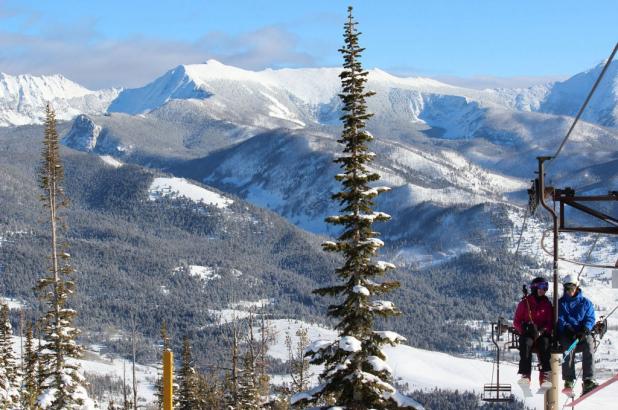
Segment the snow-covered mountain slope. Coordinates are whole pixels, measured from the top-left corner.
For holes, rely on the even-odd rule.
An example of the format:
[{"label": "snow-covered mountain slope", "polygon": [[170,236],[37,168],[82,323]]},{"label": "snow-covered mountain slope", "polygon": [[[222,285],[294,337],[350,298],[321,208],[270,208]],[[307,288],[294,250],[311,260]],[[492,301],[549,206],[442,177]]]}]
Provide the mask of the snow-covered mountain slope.
[{"label": "snow-covered mountain slope", "polygon": [[[501,89],[487,90],[487,92],[494,93],[505,107],[516,110],[538,112],[575,117],[604,67],[605,61],[585,71],[574,75],[566,80],[522,89]],[[596,91],[583,114],[582,120],[603,126],[614,128],[618,127],[618,64],[615,60],[610,65]]]},{"label": "snow-covered mountain slope", "polygon": [[218,149],[226,148],[265,130],[264,129],[240,126],[230,122],[214,120],[206,116],[204,112],[196,109],[194,101],[174,100],[147,116],[139,115],[134,116],[118,113],[99,115],[80,115],[72,122],[71,127],[63,136],[62,144],[77,150],[104,155],[111,155],[125,162],[136,162],[152,167],[156,167],[163,162],[200,157]]},{"label": "snow-covered mountain slope", "polygon": [[[538,111],[555,114],[575,116],[580,108],[604,66],[604,62],[589,70],[578,74],[562,82],[555,83],[549,92],[539,105]],[[603,79],[583,115],[584,120],[609,127],[618,127],[618,62],[614,61],[610,65]]]},{"label": "snow-covered mountain slope", "polygon": [[[159,117],[163,111],[166,118],[186,117],[186,110],[205,119],[232,123],[238,126],[261,129],[287,128],[292,129],[320,129],[339,124],[341,109],[338,93],[340,89],[339,68],[289,69],[250,71],[226,65],[210,59],[206,64],[180,65],[142,88],[124,90],[109,108],[109,112],[121,112],[133,115],[147,113]],[[525,128],[527,122],[534,124],[551,120],[566,124],[573,120],[554,116],[573,116],[589,90],[600,66],[561,83],[540,85],[524,89],[498,89],[476,90],[453,86],[430,79],[417,77],[403,78],[394,76],[378,69],[369,70],[367,87],[377,93],[367,101],[369,110],[375,114],[368,124],[371,130],[392,139],[409,140],[425,135],[447,139],[463,139],[486,138],[497,144],[507,146],[517,144],[531,130],[523,130],[524,134],[495,123],[494,119],[514,121]],[[612,67],[583,119],[604,126],[614,126],[616,111],[616,67]],[[535,117],[534,112],[542,113]]]},{"label": "snow-covered mountain slope", "polygon": [[227,208],[234,201],[217,193],[191,183],[182,178],[158,177],[154,179],[149,188],[149,200],[156,200],[165,197],[176,198],[180,197],[188,199],[196,203],[201,203],[211,205],[223,209]]},{"label": "snow-covered mountain slope", "polygon": [[[156,109],[173,100],[194,100],[199,102],[212,118],[223,119],[247,125],[271,128],[281,126],[292,128],[302,128],[313,125],[328,124],[338,121],[340,115],[338,94],[340,87],[339,68],[292,69],[266,70],[255,72],[225,65],[210,59],[206,64],[182,65],[177,67],[144,87],[123,91],[111,105],[108,111],[132,114],[145,113]],[[403,124],[440,122],[439,114],[449,110],[470,112],[473,117],[474,112],[487,107],[505,106],[501,90],[482,91],[452,86],[427,78],[399,78],[378,69],[369,71],[368,88],[377,91],[377,96],[369,101],[369,109],[384,121],[391,121],[393,117]]]},{"label": "snow-covered mountain slope", "polygon": [[105,112],[111,101],[116,98],[120,90],[114,89],[94,91],[89,90],[69,80],[61,75],[37,76],[27,74],[14,76],[0,72],[0,126],[8,126],[43,123],[45,115],[45,105],[49,101],[56,111],[57,118],[61,120],[69,120],[81,113],[94,114]]},{"label": "snow-covered mountain slope", "polygon": [[[275,211],[302,228],[321,233],[329,231],[323,218],[339,211],[329,197],[340,188],[334,179],[339,167],[333,162],[334,154],[338,149],[336,141],[328,134],[292,132],[282,130],[259,135],[229,149],[220,151],[202,159],[198,159],[170,168],[177,175],[187,176],[226,191],[234,193],[255,204]],[[485,202],[502,202],[504,193],[523,189],[527,185],[525,181],[509,177],[480,168],[450,149],[425,150],[412,146],[386,140],[376,140],[372,145],[378,156],[373,168],[382,175],[381,183],[394,189],[379,203],[390,213],[401,216],[406,209],[427,202],[442,207],[460,206],[468,207]]]},{"label": "snow-covered mountain slope", "polygon": [[[41,107],[48,99],[56,106],[60,119],[69,119],[80,113],[93,114],[105,112],[120,112],[133,115],[156,111],[173,101],[192,101],[212,119],[234,122],[245,126],[269,128],[302,128],[337,122],[340,112],[338,94],[340,87],[339,68],[268,69],[256,72],[225,65],[214,59],[202,64],[180,65],[143,87],[134,89],[90,91],[60,76],[0,75],[0,126],[17,125],[41,122],[42,115]],[[444,131],[443,136],[460,138],[469,135],[478,119],[487,109],[500,108],[517,111],[527,111],[574,116],[602,67],[600,65],[562,82],[544,84],[522,89],[494,89],[478,90],[452,86],[429,78],[413,77],[404,78],[391,75],[377,68],[369,71],[368,88],[377,91],[377,95],[369,101],[369,109],[376,114],[374,122],[388,121],[401,127],[413,124],[429,126]],[[584,116],[584,120],[604,126],[616,127],[617,109],[618,69],[614,63],[610,68]]]}]

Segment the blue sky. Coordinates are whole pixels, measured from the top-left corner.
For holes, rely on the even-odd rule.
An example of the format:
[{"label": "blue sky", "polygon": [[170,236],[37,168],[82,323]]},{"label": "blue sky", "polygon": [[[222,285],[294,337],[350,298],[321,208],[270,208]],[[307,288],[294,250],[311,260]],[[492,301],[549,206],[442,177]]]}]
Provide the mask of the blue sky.
[{"label": "blue sky", "polygon": [[367,48],[362,59],[366,68],[378,67],[398,75],[421,75],[469,86],[523,85],[567,77],[596,65],[607,57],[618,38],[618,1],[525,0],[341,1],[337,0],[287,1],[183,1],[108,0],[104,1],[57,1],[0,0],[0,71],[12,74],[24,73],[45,74],[60,72],[69,78],[92,88],[115,86],[132,87],[142,85],[178,64],[203,62],[210,58],[248,69],[339,65],[341,60],[337,50],[342,44],[342,28],[348,4],[352,4],[362,32],[361,45]]}]

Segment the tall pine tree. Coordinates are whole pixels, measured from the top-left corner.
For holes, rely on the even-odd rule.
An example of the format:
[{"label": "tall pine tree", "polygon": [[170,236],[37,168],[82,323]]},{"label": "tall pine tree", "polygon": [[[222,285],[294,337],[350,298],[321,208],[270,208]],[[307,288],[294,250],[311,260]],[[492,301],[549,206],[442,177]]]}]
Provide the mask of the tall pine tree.
[{"label": "tall pine tree", "polygon": [[178,406],[178,410],[193,410],[199,408],[198,399],[198,381],[192,357],[190,340],[185,336],[183,340],[182,363],[182,367],[180,371],[179,383]]},{"label": "tall pine tree", "polygon": [[38,293],[48,309],[41,320],[41,327],[47,344],[40,355],[44,377],[39,398],[39,406],[45,409],[78,409],[88,401],[83,378],[78,371],[78,365],[68,360],[79,358],[83,349],[74,341],[80,332],[73,324],[77,312],[67,307],[68,298],[75,292],[75,283],[70,279],[74,271],[69,262],[70,256],[66,250],[66,245],[60,243],[59,234],[64,226],[59,211],[69,203],[62,188],[64,173],[60,155],[60,144],[56,126],[55,112],[47,103],[42,160],[40,172],[40,185],[43,191],[41,198],[48,211],[51,238],[49,275],[39,280],[36,287]]},{"label": "tall pine tree", "polygon": [[335,271],[340,281],[337,285],[314,290],[318,295],[336,297],[342,300],[339,304],[329,306],[328,315],[338,320],[336,327],[339,333],[337,341],[316,341],[308,348],[308,355],[312,363],[325,365],[318,386],[308,391],[294,395],[291,402],[296,405],[319,404],[340,406],[348,410],[365,409],[385,409],[405,407],[422,408],[417,402],[398,393],[391,383],[391,369],[385,362],[386,356],[382,349],[383,344],[395,345],[406,339],[393,332],[373,330],[376,316],[389,317],[399,313],[392,302],[375,298],[400,286],[396,281],[375,281],[395,266],[387,262],[375,260],[378,249],[384,245],[372,228],[372,224],[377,221],[387,221],[391,216],[373,210],[373,200],[378,194],[388,191],[388,187],[370,187],[381,178],[368,167],[374,156],[366,145],[374,138],[365,128],[365,123],[373,115],[367,111],[366,99],[375,93],[365,90],[368,72],[364,71],[359,59],[363,50],[358,44],[359,34],[352,13],[352,7],[348,7],[348,20],[344,26],[345,46],[339,50],[343,56],[344,62],[341,74],[343,111],[342,119],[344,127],[339,143],[343,144],[343,153],[334,161],[340,164],[343,172],[336,175],[336,180],[342,182],[342,190],[332,196],[341,206],[341,214],[325,219],[329,223],[342,226],[342,232],[335,243],[330,241],[323,243],[324,250],[341,253],[345,263]]},{"label": "tall pine tree", "polygon": [[34,408],[36,400],[39,395],[39,384],[37,378],[38,356],[34,345],[32,324],[29,322],[26,332],[26,337],[24,351],[24,357],[22,357],[23,365],[22,395],[22,406],[26,409]]},{"label": "tall pine tree", "polygon": [[240,410],[257,410],[261,409],[261,400],[255,372],[255,358],[250,349],[244,356],[243,361],[243,369],[239,379],[238,394],[237,400],[234,408]]},{"label": "tall pine tree", "polygon": [[12,327],[9,318],[9,306],[1,303],[0,308],[0,408],[5,409],[17,408],[19,404],[19,387],[20,383],[19,378],[19,373],[13,349],[12,336]]}]

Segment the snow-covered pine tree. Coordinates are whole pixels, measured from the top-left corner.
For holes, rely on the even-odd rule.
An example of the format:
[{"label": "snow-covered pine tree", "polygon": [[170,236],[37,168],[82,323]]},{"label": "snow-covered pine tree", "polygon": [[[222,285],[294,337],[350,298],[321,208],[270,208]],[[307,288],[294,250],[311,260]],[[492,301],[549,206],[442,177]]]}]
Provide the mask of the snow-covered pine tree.
[{"label": "snow-covered pine tree", "polygon": [[198,401],[198,394],[197,376],[192,358],[191,347],[189,339],[185,336],[183,340],[182,363],[182,367],[180,371],[179,380],[178,409],[181,410],[194,410],[199,408]]},{"label": "snow-covered pine tree", "polygon": [[15,358],[12,341],[12,327],[9,318],[9,306],[1,303],[0,308],[0,408],[5,409],[11,409],[19,407],[19,388],[20,384],[18,367]]},{"label": "snow-covered pine tree", "polygon": [[84,379],[78,371],[79,366],[68,359],[78,359],[83,349],[74,341],[80,332],[73,324],[77,311],[66,307],[68,299],[75,291],[75,283],[70,279],[74,271],[69,262],[70,256],[66,250],[66,245],[59,244],[59,233],[63,224],[58,211],[69,204],[62,187],[64,173],[60,155],[60,144],[56,126],[55,114],[51,106],[47,103],[42,158],[42,165],[40,169],[40,185],[43,191],[41,198],[49,213],[49,221],[51,237],[49,275],[39,280],[36,289],[41,300],[47,304],[48,310],[41,319],[41,327],[46,343],[39,357],[45,374],[37,404],[44,409],[81,409],[89,400],[84,386]]},{"label": "snow-covered pine tree", "polygon": [[29,323],[26,330],[26,337],[24,349],[23,366],[22,393],[22,407],[26,409],[34,408],[34,406],[39,395],[39,385],[37,378],[38,357],[34,345],[32,324]]},{"label": "snow-covered pine tree", "polygon": [[269,360],[268,357],[268,349],[274,340],[274,330],[266,319],[265,306],[263,303],[261,308],[262,312],[260,316],[260,337],[259,341],[255,368],[256,368],[258,388],[261,396],[268,397],[270,388],[270,377],[267,372]]},{"label": "snow-covered pine tree", "polygon": [[219,376],[213,373],[205,374],[197,373],[198,401],[198,405],[197,409],[201,410],[212,409],[220,409],[225,407],[223,405],[224,401],[224,391]]},{"label": "snow-covered pine tree", "polygon": [[375,93],[365,90],[368,72],[364,71],[359,59],[363,50],[358,44],[359,34],[352,13],[352,7],[348,7],[348,20],[344,26],[345,45],[339,50],[343,56],[344,62],[341,74],[343,111],[342,119],[344,128],[339,142],[344,145],[342,154],[334,161],[341,165],[343,172],[335,176],[342,183],[343,189],[332,197],[341,204],[341,215],[327,217],[326,222],[343,226],[341,234],[336,242],[328,241],[323,244],[324,250],[341,253],[345,263],[335,271],[341,282],[336,285],[315,290],[318,295],[343,298],[339,304],[329,306],[328,315],[338,320],[337,328],[339,335],[336,341],[315,341],[308,349],[307,353],[312,363],[325,365],[318,386],[305,392],[297,394],[291,400],[294,405],[319,404],[332,404],[326,401],[335,400],[333,404],[349,410],[366,409],[386,409],[407,407],[422,408],[417,402],[398,393],[391,383],[391,368],[385,363],[386,356],[382,349],[383,344],[395,345],[406,339],[393,332],[373,330],[375,316],[388,317],[399,313],[394,304],[389,301],[374,299],[379,295],[387,293],[400,286],[396,281],[375,282],[375,279],[396,266],[390,263],[375,260],[378,249],[384,245],[372,228],[372,224],[377,221],[387,221],[391,216],[373,210],[373,200],[378,194],[387,191],[388,187],[370,187],[369,184],[379,180],[379,175],[371,171],[368,165],[375,155],[366,146],[374,137],[365,129],[365,122],[373,115],[367,111],[366,99]]},{"label": "snow-covered pine tree", "polygon": [[243,369],[239,381],[237,403],[236,401],[235,409],[242,410],[257,410],[261,409],[261,401],[259,391],[259,387],[257,384],[257,378],[255,372],[255,358],[250,349],[244,356],[243,361]]},{"label": "snow-covered pine tree", "polygon": [[313,375],[310,371],[310,364],[304,353],[309,344],[308,329],[301,326],[295,333],[297,338],[295,343],[288,331],[286,335],[285,343],[288,353],[288,363],[290,370],[291,383],[290,388],[291,393],[294,394],[304,391],[308,388],[310,379]]}]

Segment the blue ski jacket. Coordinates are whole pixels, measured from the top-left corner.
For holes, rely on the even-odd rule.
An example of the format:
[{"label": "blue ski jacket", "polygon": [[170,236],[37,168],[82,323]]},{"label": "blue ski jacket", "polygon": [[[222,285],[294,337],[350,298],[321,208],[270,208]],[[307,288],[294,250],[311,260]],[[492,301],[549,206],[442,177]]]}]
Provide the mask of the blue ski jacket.
[{"label": "blue ski jacket", "polygon": [[581,331],[585,328],[591,331],[596,321],[594,307],[590,300],[584,297],[581,289],[578,289],[576,294],[572,297],[566,294],[563,295],[559,300],[559,306],[558,329],[559,333],[563,333],[569,324],[573,328],[575,332]]}]

